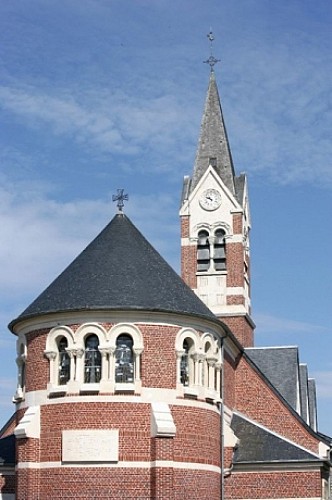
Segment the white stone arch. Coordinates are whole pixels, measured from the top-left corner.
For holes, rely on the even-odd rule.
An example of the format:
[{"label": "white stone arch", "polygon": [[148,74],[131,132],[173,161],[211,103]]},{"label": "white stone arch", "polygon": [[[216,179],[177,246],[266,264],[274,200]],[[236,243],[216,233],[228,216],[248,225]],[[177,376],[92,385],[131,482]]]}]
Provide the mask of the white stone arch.
[{"label": "white stone arch", "polygon": [[101,355],[101,367],[98,367],[98,376],[102,382],[106,381],[108,377],[108,360],[107,331],[101,324],[94,322],[88,322],[79,326],[75,333],[76,354],[76,375],[75,380],[82,385],[84,384],[94,389],[95,383],[91,384],[90,381],[86,384],[85,383],[85,369],[89,370],[85,365],[85,345],[87,337],[91,335],[96,335],[98,339],[98,350]]},{"label": "white stone arch", "polygon": [[218,342],[216,338],[209,332],[205,332],[202,336],[202,349],[204,353],[203,372],[203,384],[206,389],[211,392],[216,390],[218,385],[218,375],[217,364],[219,360],[218,346]]},{"label": "white stone arch", "polygon": [[68,348],[73,348],[75,343],[74,334],[71,328],[67,326],[57,326],[49,331],[46,342],[45,354],[50,351],[57,351],[58,346],[56,341],[61,337],[66,337],[68,344]]},{"label": "white stone arch", "polygon": [[210,226],[211,235],[212,237],[217,229],[223,229],[225,232],[225,236],[226,238],[232,236],[232,229],[229,224],[224,221],[217,221]]},{"label": "white stone arch", "polygon": [[16,344],[17,358],[16,356],[17,372],[17,386],[15,394],[13,398],[13,402],[18,402],[24,399],[25,389],[25,376],[26,370],[27,348],[27,342],[25,334],[20,333],[17,340]]},{"label": "white stone arch", "polygon": [[204,386],[208,392],[207,393],[207,397],[213,396],[213,393],[220,393],[221,374],[222,366],[222,358],[221,345],[219,339],[209,332],[205,332],[202,337],[202,348],[204,352],[204,357],[203,378]]},{"label": "white stone arch", "polygon": [[144,346],[143,345],[143,337],[141,332],[137,326],[133,324],[129,323],[118,323],[111,328],[108,333],[109,343],[111,348],[116,348],[116,340],[120,334],[127,334],[131,336],[133,340],[134,348],[143,350]]},{"label": "white stone arch", "polygon": [[[201,341],[200,336],[197,331],[191,328],[182,328],[178,333],[176,337],[175,344],[176,358],[177,356],[176,371],[177,387],[181,387],[186,386],[191,387],[201,385],[201,373],[200,364],[203,358],[202,357]],[[189,346],[189,350],[187,352],[184,348],[184,344],[185,340]]]},{"label": "white stone arch", "polygon": [[57,326],[49,331],[46,341],[46,347],[44,353],[49,360],[50,364],[49,377],[49,382],[48,386],[49,390],[52,390],[60,385],[59,378],[59,350],[58,341],[64,337],[67,341],[67,345],[66,350],[68,354],[67,360],[70,365],[69,370],[70,376],[70,380],[74,380],[75,368],[75,360],[73,355],[75,348],[74,334],[71,328],[62,324],[61,326]]},{"label": "white stone arch", "polygon": [[[133,389],[136,393],[141,391],[141,378],[140,374],[141,368],[141,355],[144,349],[143,336],[140,330],[136,325],[129,323],[118,323],[111,328],[108,333],[109,343],[109,377],[115,388],[115,390],[129,390]],[[133,342],[132,350],[133,358],[133,366],[130,362],[130,369],[134,375],[132,384],[126,382],[122,383],[116,382],[116,358],[115,356],[117,347],[117,340],[120,335],[127,335],[131,337]],[[117,373],[119,375],[118,370]]]},{"label": "white stone arch", "polygon": [[211,226],[209,223],[205,222],[200,222],[194,226],[193,231],[197,239],[199,231],[204,230],[206,230],[209,234],[210,235],[211,230]]},{"label": "white stone arch", "polygon": [[99,341],[99,347],[105,347],[107,340],[107,330],[101,325],[97,323],[92,322],[90,323],[84,323],[76,330],[75,335],[75,342],[77,347],[83,349],[85,348],[85,340],[88,335],[94,334],[98,337]]}]

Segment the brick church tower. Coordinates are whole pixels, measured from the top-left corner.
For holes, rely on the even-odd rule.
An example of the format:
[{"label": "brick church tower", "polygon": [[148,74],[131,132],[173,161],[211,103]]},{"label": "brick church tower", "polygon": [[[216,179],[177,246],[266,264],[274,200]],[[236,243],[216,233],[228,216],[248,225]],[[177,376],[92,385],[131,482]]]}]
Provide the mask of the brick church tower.
[{"label": "brick church tower", "polygon": [[236,177],[224,122],[213,68],[211,68],[210,78],[197,152],[192,178],[185,177],[183,187],[180,215],[181,219],[181,254],[182,276],[185,281],[211,310],[230,327],[242,345],[248,347],[253,345],[253,333],[254,325],[250,315],[250,251],[249,244],[250,216],[247,183],[245,174]]},{"label": "brick church tower", "polygon": [[87,247],[8,327],[17,337],[18,384],[14,398],[15,414],[0,431],[0,500],[92,499],[151,500],[231,500],[278,499],[325,500],[329,498],[332,439],[317,432],[315,384],[308,376],[308,367],[300,362],[297,347],[254,348],[250,300],[250,218],[246,176],[235,174],[211,58],[211,72],[193,174],[184,180],[180,213],[182,230],[181,241],[182,280],[149,243],[122,211],[123,192],[118,194],[119,212]]}]

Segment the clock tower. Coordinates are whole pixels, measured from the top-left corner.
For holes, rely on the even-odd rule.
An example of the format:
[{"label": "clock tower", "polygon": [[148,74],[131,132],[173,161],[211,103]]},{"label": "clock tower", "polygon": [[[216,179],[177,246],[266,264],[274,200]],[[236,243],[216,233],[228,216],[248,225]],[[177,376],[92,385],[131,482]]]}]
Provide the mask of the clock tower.
[{"label": "clock tower", "polygon": [[253,346],[253,333],[254,325],[251,318],[250,291],[250,247],[249,243],[250,217],[246,176],[241,173],[238,177],[235,172],[223,117],[218,90],[213,69],[216,60],[212,57],[211,72],[192,177],[185,176],[183,186],[180,214],[181,222],[181,265],[182,277],[216,316],[229,326],[242,345],[246,347]]}]

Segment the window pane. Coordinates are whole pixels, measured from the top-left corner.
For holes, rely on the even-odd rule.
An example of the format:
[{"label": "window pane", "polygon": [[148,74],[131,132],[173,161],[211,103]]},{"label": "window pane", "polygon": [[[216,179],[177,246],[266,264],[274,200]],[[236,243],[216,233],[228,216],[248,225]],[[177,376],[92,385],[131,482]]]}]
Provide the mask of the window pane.
[{"label": "window pane", "polygon": [[68,345],[67,340],[64,336],[59,340],[58,345],[59,356],[58,375],[58,381],[59,385],[65,385],[68,381],[70,378],[70,360],[68,352],[67,353],[66,348]]},{"label": "window pane", "polygon": [[184,354],[182,355],[180,365],[180,379],[182,385],[187,386],[189,385],[189,345],[187,340],[185,339],[183,343]]},{"label": "window pane", "polygon": [[91,335],[86,339],[85,348],[85,362],[84,383],[99,383],[101,376],[101,354],[98,349],[99,343],[99,338],[95,335]]},{"label": "window pane", "polygon": [[120,335],[117,339],[116,343],[115,360],[115,383],[134,383],[134,365],[133,346],[133,342],[132,338],[128,335]]}]

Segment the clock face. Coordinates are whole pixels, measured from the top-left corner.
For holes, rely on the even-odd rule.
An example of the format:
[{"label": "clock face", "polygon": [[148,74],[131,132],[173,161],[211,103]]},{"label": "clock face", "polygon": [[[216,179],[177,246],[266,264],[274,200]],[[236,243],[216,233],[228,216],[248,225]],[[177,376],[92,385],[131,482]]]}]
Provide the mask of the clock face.
[{"label": "clock face", "polygon": [[215,189],[209,189],[205,191],[204,191],[199,200],[200,205],[203,209],[212,211],[217,209],[221,204],[221,196],[219,192]]}]

